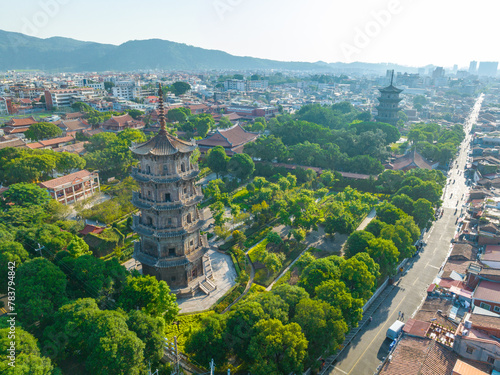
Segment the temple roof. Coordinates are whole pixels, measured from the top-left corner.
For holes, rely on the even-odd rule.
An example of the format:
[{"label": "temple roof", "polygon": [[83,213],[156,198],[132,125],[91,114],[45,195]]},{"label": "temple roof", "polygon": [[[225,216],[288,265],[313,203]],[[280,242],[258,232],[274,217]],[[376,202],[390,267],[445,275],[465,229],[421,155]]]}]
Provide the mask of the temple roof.
[{"label": "temple roof", "polygon": [[381,92],[384,93],[400,93],[404,90],[397,88],[391,84],[391,85],[388,86],[384,88],[378,90]]},{"label": "temple roof", "polygon": [[158,116],[161,128],[157,135],[145,142],[137,144],[133,143],[130,149],[134,154],[141,155],[156,155],[163,156],[172,155],[178,153],[190,153],[196,149],[197,145],[189,142],[183,141],[169,134],[166,130],[163,102],[163,93],[160,84],[158,93],[159,99],[158,111],[159,115]]},{"label": "temple roof", "polygon": [[131,150],[134,154],[141,155],[158,155],[162,156],[171,155],[178,153],[189,153],[195,150],[197,146],[189,142],[183,141],[167,133],[163,128],[155,137],[143,143],[137,144],[132,144]]}]

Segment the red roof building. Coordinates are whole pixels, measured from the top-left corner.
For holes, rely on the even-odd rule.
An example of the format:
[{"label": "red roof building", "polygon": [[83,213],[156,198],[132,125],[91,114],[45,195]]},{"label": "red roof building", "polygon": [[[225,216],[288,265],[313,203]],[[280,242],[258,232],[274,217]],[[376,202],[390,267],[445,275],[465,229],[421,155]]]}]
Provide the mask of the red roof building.
[{"label": "red roof building", "polygon": [[86,170],[82,170],[71,174],[40,183],[39,185],[47,190],[53,199],[55,199],[63,204],[70,204],[75,202],[80,199],[85,199],[100,191],[99,175],[95,172],[90,172]]},{"label": "red roof building", "polygon": [[60,137],[49,139],[27,144],[27,147],[31,149],[51,149],[60,147],[68,144],[74,141],[75,139],[74,137],[70,136],[66,136],[64,137]]},{"label": "red roof building", "polygon": [[4,125],[6,125],[3,129],[4,133],[7,134],[24,133],[33,124],[38,122],[31,116],[32,117],[18,119],[14,118],[9,121]]},{"label": "red roof building", "polygon": [[127,129],[142,129],[145,125],[143,121],[133,119],[129,114],[118,116],[113,116],[102,124],[101,128],[109,131],[118,132]]},{"label": "red roof building", "polygon": [[258,133],[249,132],[245,130],[240,125],[236,125],[227,129],[219,129],[204,139],[196,141],[199,147],[201,152],[205,153],[212,148],[218,146],[222,146],[225,150],[227,155],[231,156],[237,153],[242,153],[244,145],[257,139],[259,135]]}]

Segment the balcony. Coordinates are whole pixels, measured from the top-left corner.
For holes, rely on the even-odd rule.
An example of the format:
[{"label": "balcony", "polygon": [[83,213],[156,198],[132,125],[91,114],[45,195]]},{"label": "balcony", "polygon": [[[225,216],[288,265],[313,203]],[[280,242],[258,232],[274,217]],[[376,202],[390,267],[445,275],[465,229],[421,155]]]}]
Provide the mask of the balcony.
[{"label": "balcony", "polygon": [[193,232],[201,228],[205,223],[203,215],[200,215],[200,219],[182,227],[168,228],[157,228],[151,225],[147,225],[142,223],[139,215],[134,215],[132,229],[137,233],[141,235],[154,237],[159,238],[166,238],[179,237]]},{"label": "balcony", "polygon": [[193,179],[197,177],[200,171],[196,170],[191,170],[191,171],[178,174],[170,175],[164,176],[166,175],[159,175],[151,173],[148,173],[135,167],[132,169],[131,176],[138,181],[145,182],[149,182],[149,181],[157,183],[171,183],[176,182],[180,180],[185,180],[185,181]]},{"label": "balcony", "polygon": [[195,204],[199,203],[203,200],[203,196],[201,194],[201,188],[196,186],[196,194],[186,199],[180,199],[182,200],[171,202],[159,201],[143,198],[139,192],[133,192],[132,197],[132,202],[137,208],[142,209],[151,209],[159,211],[165,211],[179,209],[183,207],[189,207]]}]

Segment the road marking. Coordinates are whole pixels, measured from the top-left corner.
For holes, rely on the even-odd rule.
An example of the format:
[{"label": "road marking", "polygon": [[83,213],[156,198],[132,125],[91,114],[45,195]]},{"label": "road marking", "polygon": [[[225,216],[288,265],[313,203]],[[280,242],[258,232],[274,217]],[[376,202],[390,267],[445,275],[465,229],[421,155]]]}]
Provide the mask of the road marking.
[{"label": "road marking", "polygon": [[[365,350],[359,357],[352,368],[348,373],[348,375],[352,373],[352,372],[359,362],[363,357],[373,343],[377,338],[380,333],[384,328],[385,327],[381,327],[381,328],[377,333],[374,338],[370,343]],[[397,305],[395,310],[397,310],[402,303],[404,302],[405,298],[403,298],[398,305]],[[395,314],[396,311],[394,311],[391,315],[391,316]]]},{"label": "road marking", "polygon": [[344,374],[348,375],[348,373],[344,371],[337,367],[334,367],[333,370],[337,370],[343,373]]},{"label": "road marking", "polygon": [[7,313],[7,310],[3,308],[0,308],[0,310],[3,314]]},{"label": "road marking", "polygon": [[429,265],[429,267],[437,269],[439,269],[439,267],[433,265]]},{"label": "road marking", "polygon": [[412,285],[413,285],[417,284],[415,283],[420,279],[416,278]]}]

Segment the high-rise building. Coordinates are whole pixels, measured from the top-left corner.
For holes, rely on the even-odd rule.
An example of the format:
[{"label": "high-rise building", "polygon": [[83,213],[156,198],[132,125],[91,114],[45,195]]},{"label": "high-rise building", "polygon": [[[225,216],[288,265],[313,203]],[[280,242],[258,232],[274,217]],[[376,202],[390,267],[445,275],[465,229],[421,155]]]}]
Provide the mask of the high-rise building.
[{"label": "high-rise building", "polygon": [[470,63],[468,72],[471,74],[476,74],[477,72],[477,61],[471,61]]},{"label": "high-rise building", "polygon": [[497,75],[498,67],[498,62],[480,62],[478,70],[478,75],[481,76],[487,76],[494,77]]},{"label": "high-rise building", "polygon": [[379,90],[382,95],[378,98],[379,104],[376,108],[378,113],[376,117],[376,121],[381,122],[387,123],[391,124],[395,126],[398,120],[399,102],[403,99],[398,96],[403,90],[397,88],[393,86],[393,82],[394,72],[392,72],[390,85]]},{"label": "high-rise building", "polygon": [[132,144],[131,151],[139,160],[139,167],[132,170],[132,177],[139,183],[140,191],[133,194],[132,202],[141,212],[133,218],[133,228],[140,236],[140,241],[135,243],[134,258],[142,264],[143,274],[152,275],[158,279],[166,281],[172,288],[181,288],[192,286],[200,276],[205,275],[204,266],[208,244],[206,236],[200,234],[200,229],[204,222],[203,218],[196,205],[203,199],[201,188],[195,185],[195,180],[199,173],[198,165],[189,159],[197,147],[195,143],[183,141],[167,133],[163,104],[163,94],[160,87],[159,92],[158,116],[160,125],[160,130],[157,135],[144,143]]}]

